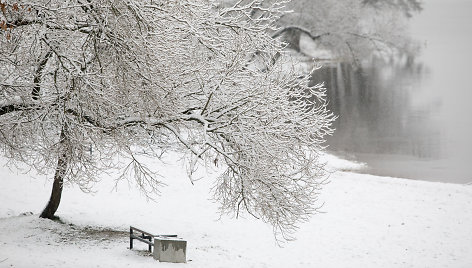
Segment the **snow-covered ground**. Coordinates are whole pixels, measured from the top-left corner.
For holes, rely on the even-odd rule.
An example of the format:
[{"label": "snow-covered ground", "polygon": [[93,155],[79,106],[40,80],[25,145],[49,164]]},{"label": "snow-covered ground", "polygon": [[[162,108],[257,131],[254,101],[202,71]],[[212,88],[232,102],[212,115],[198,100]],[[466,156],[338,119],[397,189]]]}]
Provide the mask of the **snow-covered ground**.
[{"label": "snow-covered ground", "polygon": [[[332,174],[320,197],[325,213],[313,216],[310,222],[302,224],[296,235],[298,240],[278,246],[275,242],[270,226],[248,217],[236,219],[225,217],[220,218],[217,212],[217,205],[210,200],[209,188],[214,175],[208,174],[192,186],[180,164],[159,164],[168,184],[155,202],[149,201],[136,190],[125,183],[120,184],[117,190],[113,190],[113,180],[106,177],[95,188],[96,194],[84,194],[77,188],[69,187],[64,190],[62,202],[57,213],[63,223],[39,219],[38,214],[46,203],[50,193],[51,182],[43,177],[32,178],[28,175],[17,173],[4,167],[5,160],[0,161],[0,267],[239,267],[472,267],[472,186],[418,181],[358,174],[347,171],[356,169],[360,165],[329,156],[328,160],[331,167],[343,170]],[[146,244],[135,242],[136,250],[129,250],[128,229],[131,224],[154,233],[177,233],[188,241],[187,264],[159,263],[145,252]]]}]

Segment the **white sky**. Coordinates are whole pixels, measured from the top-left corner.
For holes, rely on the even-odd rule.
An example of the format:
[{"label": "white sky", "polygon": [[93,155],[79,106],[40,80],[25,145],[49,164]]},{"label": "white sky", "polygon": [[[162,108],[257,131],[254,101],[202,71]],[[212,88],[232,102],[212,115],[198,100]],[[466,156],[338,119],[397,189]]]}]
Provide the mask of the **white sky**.
[{"label": "white sky", "polygon": [[431,76],[419,89],[424,98],[438,98],[442,104],[438,111],[438,121],[444,125],[444,129],[451,129],[447,133],[447,138],[454,149],[453,155],[462,157],[470,155],[472,148],[472,75],[472,0],[425,0],[423,11],[412,20],[412,33],[415,38],[423,41],[426,46],[420,59],[430,68]]}]

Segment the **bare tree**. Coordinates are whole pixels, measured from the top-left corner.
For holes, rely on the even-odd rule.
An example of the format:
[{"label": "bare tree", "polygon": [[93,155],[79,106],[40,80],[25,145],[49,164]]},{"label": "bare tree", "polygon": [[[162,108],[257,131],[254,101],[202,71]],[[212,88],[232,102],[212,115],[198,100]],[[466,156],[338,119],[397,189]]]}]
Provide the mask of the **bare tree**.
[{"label": "bare tree", "polygon": [[[157,172],[140,160],[144,157],[158,158],[169,151],[179,152],[186,158],[191,171],[198,164],[222,163],[227,170],[219,176],[214,187],[214,196],[221,204],[221,212],[236,215],[243,211],[272,224],[276,233],[288,238],[298,222],[304,220],[317,209],[315,202],[323,177],[323,170],[318,158],[323,146],[323,136],[331,134],[332,115],[326,108],[323,85],[308,86],[308,74],[300,76],[289,57],[282,57],[274,63],[274,55],[282,53],[283,44],[271,37],[268,31],[275,31],[274,23],[283,13],[283,6],[279,2],[264,7],[261,1],[240,2],[226,8],[219,8],[213,1],[203,0],[153,1],[76,0],[68,1],[35,0],[0,2],[0,147],[3,154],[14,162],[25,163],[37,171],[55,175],[51,197],[40,217],[53,218],[60,201],[64,183],[78,184],[85,192],[105,172],[117,167],[126,179],[134,178],[139,188],[149,196],[158,191],[161,183]],[[255,18],[249,15],[255,9],[262,13]],[[125,165],[116,159],[128,159]]]}]

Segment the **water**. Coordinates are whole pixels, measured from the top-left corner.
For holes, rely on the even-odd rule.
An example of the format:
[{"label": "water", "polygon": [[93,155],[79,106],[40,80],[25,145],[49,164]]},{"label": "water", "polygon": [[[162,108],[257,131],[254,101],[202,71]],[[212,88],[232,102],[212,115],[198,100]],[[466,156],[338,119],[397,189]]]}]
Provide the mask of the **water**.
[{"label": "water", "polygon": [[403,59],[388,63],[374,61],[360,69],[356,69],[347,64],[340,64],[325,67],[315,74],[314,81],[326,81],[331,110],[340,116],[335,125],[336,133],[328,139],[329,148],[336,154],[367,163],[369,167],[364,172],[378,175],[457,183],[472,183],[472,74],[469,67],[472,63],[472,1],[462,0],[426,0],[423,12],[411,20],[413,36],[425,44],[421,55],[414,59]]}]

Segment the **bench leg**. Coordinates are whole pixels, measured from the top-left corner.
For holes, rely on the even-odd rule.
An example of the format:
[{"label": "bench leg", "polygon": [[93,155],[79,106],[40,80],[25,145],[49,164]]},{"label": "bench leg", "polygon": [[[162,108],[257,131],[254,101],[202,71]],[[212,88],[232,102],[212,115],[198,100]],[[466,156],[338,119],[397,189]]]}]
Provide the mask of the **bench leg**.
[{"label": "bench leg", "polygon": [[132,237],[133,233],[133,229],[131,227],[130,229],[130,249],[133,249],[133,238]]}]

